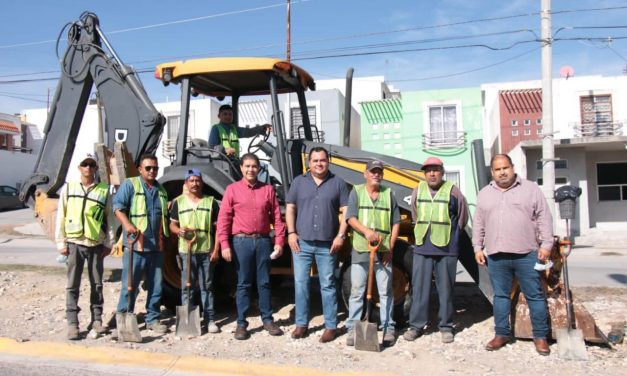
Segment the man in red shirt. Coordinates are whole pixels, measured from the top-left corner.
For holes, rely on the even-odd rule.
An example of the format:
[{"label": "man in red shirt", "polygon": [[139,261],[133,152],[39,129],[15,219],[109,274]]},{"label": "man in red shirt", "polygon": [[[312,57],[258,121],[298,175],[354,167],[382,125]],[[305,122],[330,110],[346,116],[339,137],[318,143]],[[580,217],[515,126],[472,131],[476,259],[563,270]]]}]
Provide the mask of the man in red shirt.
[{"label": "man in red shirt", "polygon": [[[243,178],[227,187],[221,203],[217,226],[218,240],[220,241],[222,257],[228,262],[235,261],[238,277],[236,297],[237,315],[237,327],[234,338],[240,340],[245,340],[250,337],[246,315],[250,305],[250,295],[255,274],[259,298],[259,308],[264,328],[273,336],[283,335],[283,331],[274,322],[272,315],[270,282],[271,252],[274,259],[282,254],[284,242],[285,226],[282,220],[278,201],[273,186],[257,181],[260,163],[256,155],[249,153],[241,156],[240,165]],[[270,236],[272,223],[275,232],[274,247]]]}]

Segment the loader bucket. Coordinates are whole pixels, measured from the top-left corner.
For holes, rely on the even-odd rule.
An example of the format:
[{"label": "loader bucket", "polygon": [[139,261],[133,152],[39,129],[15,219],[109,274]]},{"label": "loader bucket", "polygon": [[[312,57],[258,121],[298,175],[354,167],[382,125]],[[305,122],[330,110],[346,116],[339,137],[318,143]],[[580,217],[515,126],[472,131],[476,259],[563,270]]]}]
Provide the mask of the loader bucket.
[{"label": "loader bucket", "polygon": [[[569,327],[566,306],[566,297],[564,284],[562,278],[562,266],[560,247],[563,243],[556,239],[550,257],[554,264],[553,268],[545,272],[541,281],[547,296],[547,302],[550,320],[551,338],[557,340],[557,329]],[[512,325],[515,338],[533,338],[531,323],[528,304],[516,280],[512,301]],[[574,294],[572,294],[573,308],[575,316],[576,328],[582,331],[584,340],[590,343],[608,345],[608,339],[598,327],[593,317],[587,310],[584,305],[576,301]]]}]

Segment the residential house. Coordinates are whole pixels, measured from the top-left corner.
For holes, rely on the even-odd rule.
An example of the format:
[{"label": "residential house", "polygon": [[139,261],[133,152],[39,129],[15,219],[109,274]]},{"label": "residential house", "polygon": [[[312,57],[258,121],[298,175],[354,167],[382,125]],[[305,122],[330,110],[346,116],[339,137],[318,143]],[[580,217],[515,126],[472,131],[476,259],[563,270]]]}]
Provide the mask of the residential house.
[{"label": "residential house", "polygon": [[23,180],[27,178],[33,170],[37,158],[37,154],[41,144],[41,138],[34,125],[26,121],[25,117],[16,116],[7,114],[0,114],[0,157],[3,167],[0,173],[0,185],[7,185],[18,188]]}]

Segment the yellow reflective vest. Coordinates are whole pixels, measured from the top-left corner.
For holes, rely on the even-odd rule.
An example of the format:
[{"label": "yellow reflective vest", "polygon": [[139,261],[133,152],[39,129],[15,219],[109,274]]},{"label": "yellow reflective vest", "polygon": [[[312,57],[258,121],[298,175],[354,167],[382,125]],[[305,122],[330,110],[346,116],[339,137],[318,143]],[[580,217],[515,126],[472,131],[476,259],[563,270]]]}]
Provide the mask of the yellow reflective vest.
[{"label": "yellow reflective vest", "polygon": [[[389,251],[390,238],[391,234],[391,219],[392,215],[391,200],[391,191],[389,187],[381,186],[378,198],[374,204],[367,191],[364,184],[354,186],[358,201],[358,214],[357,219],[365,226],[376,231],[383,236],[378,252],[385,252]],[[358,252],[369,252],[367,239],[363,235],[357,231],[353,231],[353,237],[352,244],[354,249]]]},{"label": "yellow reflective vest", "polygon": [[443,247],[449,245],[451,234],[451,220],[449,211],[450,195],[454,184],[445,180],[436,193],[432,198],[427,182],[423,182],[419,184],[416,198],[416,223],[414,228],[414,232],[416,245],[422,245],[426,234],[429,227],[431,227],[430,238],[431,243],[439,247]]},{"label": "yellow reflective vest", "polygon": [[[194,207],[190,201],[183,194],[176,198],[179,226],[197,230],[197,237],[192,246],[192,253],[207,253],[212,249],[213,241],[211,233],[211,227],[212,213],[214,198],[210,196],[205,196],[198,202],[198,206]],[[187,240],[183,237],[179,237],[178,245],[179,253],[187,253],[188,249],[188,245]]]},{"label": "yellow reflective vest", "polygon": [[[129,212],[129,220],[134,226],[143,232],[147,229],[148,224],[147,211],[146,196],[141,181],[141,177],[131,177],[129,179],[134,189],[134,193]],[[158,194],[162,212],[162,224],[163,232],[166,237],[169,236],[169,228],[167,224],[167,217],[168,205],[167,193],[163,187],[159,185],[158,188]]]},{"label": "yellow reflective vest", "polygon": [[84,237],[93,241],[98,241],[100,238],[100,234],[103,229],[106,215],[105,209],[107,200],[109,195],[109,186],[104,183],[96,184],[86,191],[80,182],[71,182],[67,184],[67,199],[64,228],[67,238],[77,238]]},{"label": "yellow reflective vest", "polygon": [[239,137],[237,132],[237,128],[234,124],[229,125],[221,123],[216,124],[218,129],[221,143],[224,148],[231,148],[235,149],[235,156],[239,157],[240,148],[239,147]]}]

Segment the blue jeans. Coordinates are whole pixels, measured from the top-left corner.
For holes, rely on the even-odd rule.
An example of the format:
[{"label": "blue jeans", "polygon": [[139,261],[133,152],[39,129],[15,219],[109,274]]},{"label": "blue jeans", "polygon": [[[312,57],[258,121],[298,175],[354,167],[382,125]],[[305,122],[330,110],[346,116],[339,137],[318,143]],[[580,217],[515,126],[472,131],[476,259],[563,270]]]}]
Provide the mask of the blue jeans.
[{"label": "blue jeans", "polygon": [[147,289],[146,316],[145,322],[149,324],[156,322],[160,319],[160,311],[162,288],[162,269],[164,257],[162,252],[157,251],[139,252],[134,250],[133,259],[133,282],[132,280],[133,292],[127,309],[127,297],[128,293],[127,286],[129,262],[129,250],[125,247],[123,257],[122,285],[119,302],[118,301],[117,312],[121,313],[134,311],[135,302],[140,282],[145,272],[145,284]]},{"label": "blue jeans", "polygon": [[334,275],[334,269],[336,261],[336,254],[330,254],[331,241],[309,241],[299,240],[300,252],[296,253],[292,253],[294,269],[296,314],[295,315],[295,325],[303,327],[307,327],[309,322],[309,305],[310,271],[312,264],[315,260],[317,267],[320,284],[322,305],[326,329],[337,329],[337,298],[336,281]]},{"label": "blue jeans", "polygon": [[540,273],[534,270],[534,266],[537,260],[537,251],[532,251],[527,254],[497,253],[488,256],[488,269],[492,286],[494,291],[493,308],[496,335],[511,337],[511,329],[509,320],[511,309],[511,297],[512,285],[514,275],[518,279],[522,292],[527,300],[530,313],[533,335],[537,339],[546,339],[549,331],[546,299],[541,286]]},{"label": "blue jeans", "polygon": [[237,317],[237,326],[247,327],[246,315],[250,306],[250,298],[253,281],[256,279],[257,287],[259,298],[258,302],[261,318],[263,323],[273,322],[271,302],[270,273],[271,263],[270,256],[273,247],[270,238],[257,238],[233,237],[233,250],[232,254],[236,265],[238,278],[236,295]]},{"label": "blue jeans", "polygon": [[[395,322],[392,313],[394,304],[394,299],[392,287],[392,264],[385,266],[380,262],[380,257],[376,257],[374,267],[376,287],[379,295],[380,314],[381,324],[380,329],[387,330],[395,330]],[[347,328],[352,329],[356,321],[360,320],[362,315],[365,293],[367,286],[368,272],[369,262],[351,263],[351,292],[349,300],[349,313],[346,324]]]},{"label": "blue jeans", "polygon": [[[203,316],[205,323],[207,323],[214,320],[214,306],[213,283],[213,272],[216,266],[210,262],[210,257],[209,253],[193,253],[191,257],[190,282],[191,282],[190,292],[193,297],[194,291],[200,290]],[[182,305],[186,305],[188,301],[188,292],[186,287],[187,279],[187,253],[181,253],[182,266],[181,279],[181,297]]]},{"label": "blue jeans", "polygon": [[440,331],[447,331],[451,332],[453,329],[453,316],[454,312],[453,297],[453,293],[456,275],[457,257],[441,256],[427,256],[414,253],[413,257],[412,280],[412,302],[410,310],[409,321],[410,327],[414,329],[419,330],[426,326],[428,321],[430,297],[432,282],[432,276],[435,275],[435,283],[439,298],[439,322],[438,327]]}]

